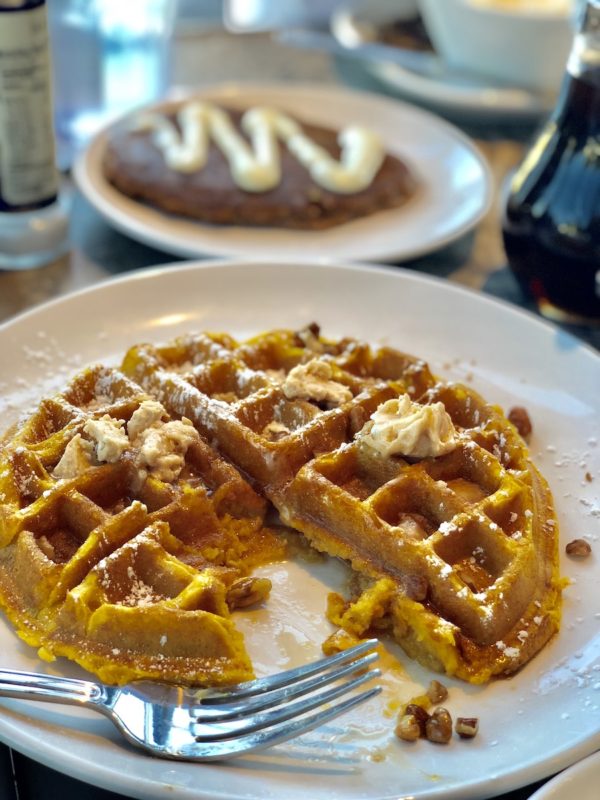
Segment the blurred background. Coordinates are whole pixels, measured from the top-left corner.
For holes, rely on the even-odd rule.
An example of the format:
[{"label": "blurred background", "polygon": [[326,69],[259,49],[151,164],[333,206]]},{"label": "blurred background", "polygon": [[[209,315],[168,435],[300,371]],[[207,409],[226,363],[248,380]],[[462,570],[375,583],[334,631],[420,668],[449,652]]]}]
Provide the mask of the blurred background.
[{"label": "blurred background", "polygon": [[[573,39],[574,22],[584,3],[574,0],[365,0],[358,2],[324,0],[47,0],[54,89],[54,111],[58,163],[70,201],[70,248],[68,254],[40,270],[0,271],[0,322],[43,301],[137,268],[174,261],[177,257],[126,236],[107,224],[72,182],[70,171],[78,156],[102,126],[134,107],[215,84],[271,81],[347,87],[418,105],[448,120],[473,139],[489,165],[495,187],[492,206],[476,229],[425,257],[408,260],[401,266],[453,281],[538,313],[536,303],[522,290],[508,266],[501,224],[510,175],[527,153],[535,135],[555,108]],[[117,796],[77,782],[0,745],[0,798],[25,800],[56,797],[107,800]],[[562,327],[594,346],[600,345],[599,327],[567,324]],[[513,800],[528,798],[536,788],[532,786],[511,794]]]},{"label": "blurred background", "polygon": [[283,80],[337,82],[411,100],[475,130],[488,128],[492,122],[531,128],[552,106],[560,84],[572,38],[572,17],[577,4],[572,0],[526,0],[518,27],[509,12],[516,7],[514,0],[470,0],[468,15],[459,0],[360,0],[346,3],[334,0],[127,0],[48,0],[54,79],[54,100],[60,167],[68,168],[74,150],[86,143],[102,124],[122,112],[178,91],[222,81]]}]

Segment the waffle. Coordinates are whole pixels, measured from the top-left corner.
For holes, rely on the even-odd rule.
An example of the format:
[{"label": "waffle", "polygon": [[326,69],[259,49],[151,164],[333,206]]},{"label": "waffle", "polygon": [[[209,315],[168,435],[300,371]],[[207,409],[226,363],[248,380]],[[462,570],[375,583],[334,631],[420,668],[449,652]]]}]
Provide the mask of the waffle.
[{"label": "waffle", "polygon": [[186,420],[171,420],[165,410],[119,370],[97,365],[80,373],[60,395],[43,400],[35,412],[0,444],[0,603],[22,639],[48,660],[65,655],[109,683],[123,683],[140,677],[214,686],[252,678],[252,667],[230,611],[269,596],[270,582],[250,576],[254,564],[283,556],[282,544],[263,524],[266,504],[234,467],[222,459]]},{"label": "waffle", "polygon": [[[347,561],[355,571],[357,591],[348,599],[333,594],[329,603],[328,617],[353,637],[387,629],[410,655],[428,667],[476,683],[512,673],[531,659],[559,628],[561,583],[558,573],[557,525],[548,485],[531,462],[526,445],[503,413],[467,386],[439,382],[423,361],[389,348],[376,349],[352,339],[326,340],[314,324],[302,331],[271,331],[242,343],[225,334],[204,334],[182,337],[165,346],[139,345],[128,351],[121,369],[161,401],[175,418],[186,416],[220,453],[239,468],[278,511],[283,522],[302,533],[319,550]],[[416,417],[437,414],[451,434],[451,446],[431,455],[417,448],[402,455],[373,447],[377,411],[389,403],[404,403]]]}]

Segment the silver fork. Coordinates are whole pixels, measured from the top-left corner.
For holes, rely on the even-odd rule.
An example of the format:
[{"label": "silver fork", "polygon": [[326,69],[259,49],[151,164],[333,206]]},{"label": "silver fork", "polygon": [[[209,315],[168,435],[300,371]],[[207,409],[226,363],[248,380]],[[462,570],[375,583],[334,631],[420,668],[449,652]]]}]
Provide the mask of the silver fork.
[{"label": "silver fork", "polygon": [[107,715],[129,742],[155,755],[169,758],[198,761],[218,761],[266,748],[298,736],[335,718],[380,692],[379,685],[336,703],[332,702],[380,674],[379,669],[367,669],[378,657],[376,640],[367,640],[347,650],[298,668],[219,690],[184,687],[149,681],[137,681],[125,686],[115,687],[95,682],[0,669],[0,696],[71,704],[91,708]]}]

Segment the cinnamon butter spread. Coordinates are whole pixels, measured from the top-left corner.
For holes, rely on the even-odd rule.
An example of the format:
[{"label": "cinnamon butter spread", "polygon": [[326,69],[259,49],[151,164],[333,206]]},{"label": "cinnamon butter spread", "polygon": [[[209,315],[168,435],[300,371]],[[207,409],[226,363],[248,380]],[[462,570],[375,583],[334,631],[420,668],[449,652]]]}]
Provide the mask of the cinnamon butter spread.
[{"label": "cinnamon butter spread", "polygon": [[358,434],[360,440],[380,453],[384,457],[399,455],[421,458],[440,456],[451,451],[457,446],[456,431],[452,422],[441,401],[428,405],[422,405],[411,401],[407,394],[395,399],[391,399],[380,405],[371,416],[371,420]]},{"label": "cinnamon butter spread", "polygon": [[208,102],[192,101],[182,106],[176,115],[177,125],[165,115],[152,112],[137,117],[136,128],[153,130],[154,143],[162,152],[166,162],[171,169],[186,173],[202,170],[206,163],[211,139],[227,159],[233,180],[238,187],[249,192],[264,192],[274,189],[281,182],[281,163],[278,141],[282,142],[307,170],[315,183],[329,191],[342,194],[353,194],[368,188],[382,165],[385,155],[381,141],[375,133],[361,126],[348,126],[341,131],[338,137],[341,153],[339,160],[305,134],[300,125],[288,115],[270,107],[255,107],[245,112],[241,120],[242,131],[248,136],[249,143],[240,133],[227,112]]},{"label": "cinnamon butter spread", "polygon": [[326,362],[317,359],[313,359],[305,364],[301,364],[290,370],[282,386],[285,396],[289,399],[301,399],[338,405],[352,399],[353,395],[348,387],[338,382],[332,380],[333,372],[331,365]]},{"label": "cinnamon butter spread", "polygon": [[85,437],[77,433],[69,442],[53,473],[55,477],[68,479],[80,475],[90,467],[105,463],[114,463],[119,460],[125,451],[132,448],[139,451],[137,457],[140,481],[149,473],[168,484],[176,481],[184,466],[187,449],[200,438],[189,419],[163,421],[166,411],[160,403],[150,400],[142,402],[128,422],[105,415],[101,419],[89,419],[82,430]]}]

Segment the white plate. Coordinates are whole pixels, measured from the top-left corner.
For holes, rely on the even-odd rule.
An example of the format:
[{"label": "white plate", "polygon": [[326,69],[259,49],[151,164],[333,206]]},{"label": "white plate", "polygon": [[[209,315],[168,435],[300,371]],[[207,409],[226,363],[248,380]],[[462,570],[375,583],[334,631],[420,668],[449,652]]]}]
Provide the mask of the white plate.
[{"label": "white plate", "polygon": [[302,254],[302,259],[321,262],[337,260],[398,260],[416,257],[441,247],[470,230],[484,215],[491,203],[491,179],[487,165],[470,140],[456,128],[428,113],[405,104],[369,94],[319,86],[288,84],[236,84],[205,89],[200,96],[233,106],[273,105],[295,114],[306,121],[337,128],[352,122],[368,126],[380,134],[388,151],[403,158],[421,180],[422,190],[403,207],[385,211],[324,231],[302,231],[232,226],[211,226],[169,215],[127,198],[106,182],[100,169],[107,134],[97,136],[75,166],[75,177],[81,190],[100,213],[116,228],[136,239],[169,252],[188,257],[211,255],[280,260],[292,260]]},{"label": "white plate", "polygon": [[529,800],[572,800],[576,798],[580,800],[597,800],[600,786],[600,751],[584,759],[561,773],[539,789]]},{"label": "white plate", "polygon": [[[364,70],[379,80],[389,89],[407,99],[424,104],[442,113],[447,113],[454,117],[463,115],[492,122],[505,121],[509,119],[536,119],[552,110],[555,102],[555,96],[535,95],[525,90],[497,87],[479,76],[469,79],[456,80],[449,77],[437,77],[421,75],[393,62],[369,63],[365,61],[362,65]],[[376,29],[387,23],[396,22],[402,14],[394,0],[369,0],[368,4],[363,2],[339,6],[332,15],[330,25],[332,33],[341,45],[350,49],[353,43],[367,41]],[[409,11],[404,13],[409,18],[415,15],[410,3]]]},{"label": "white plate", "polygon": [[[222,329],[241,336],[276,326],[298,327],[317,319],[328,336],[348,334],[390,344],[426,358],[438,374],[471,381],[486,397],[505,406],[526,405],[534,422],[533,455],[554,490],[561,529],[561,548],[576,536],[588,535],[594,552],[586,562],[563,558],[562,573],[574,582],[565,592],[564,624],[560,635],[517,675],[484,688],[446,679],[451,714],[480,717],[480,735],[470,742],[455,739],[446,748],[422,741],[412,745],[394,740],[388,703],[409,699],[433,677],[389,646],[383,695],[332,725],[268,752],[221,765],[174,763],[150,758],[126,745],[106,719],[80,709],[5,700],[1,702],[0,739],[50,766],[84,780],[138,798],[205,799],[378,800],[402,797],[456,800],[488,797],[557,772],[600,746],[600,574],[598,532],[600,464],[598,386],[600,359],[591,349],[522,311],[462,288],[397,268],[212,262],[140,272],[41,307],[0,327],[1,420],[8,425],[33,399],[57,386],[66,375],[94,359],[117,360],[128,345],[145,340],[161,340],[191,329]],[[267,608],[235,614],[260,675],[315,658],[331,628],[324,618],[325,594],[345,581],[345,571],[337,561],[306,563],[295,560],[267,569],[275,585]],[[0,650],[4,667],[82,676],[82,671],[62,659],[49,666],[37,660],[35,651],[20,643],[9,625],[0,619]],[[405,670],[393,666],[392,653],[400,656]]]}]

